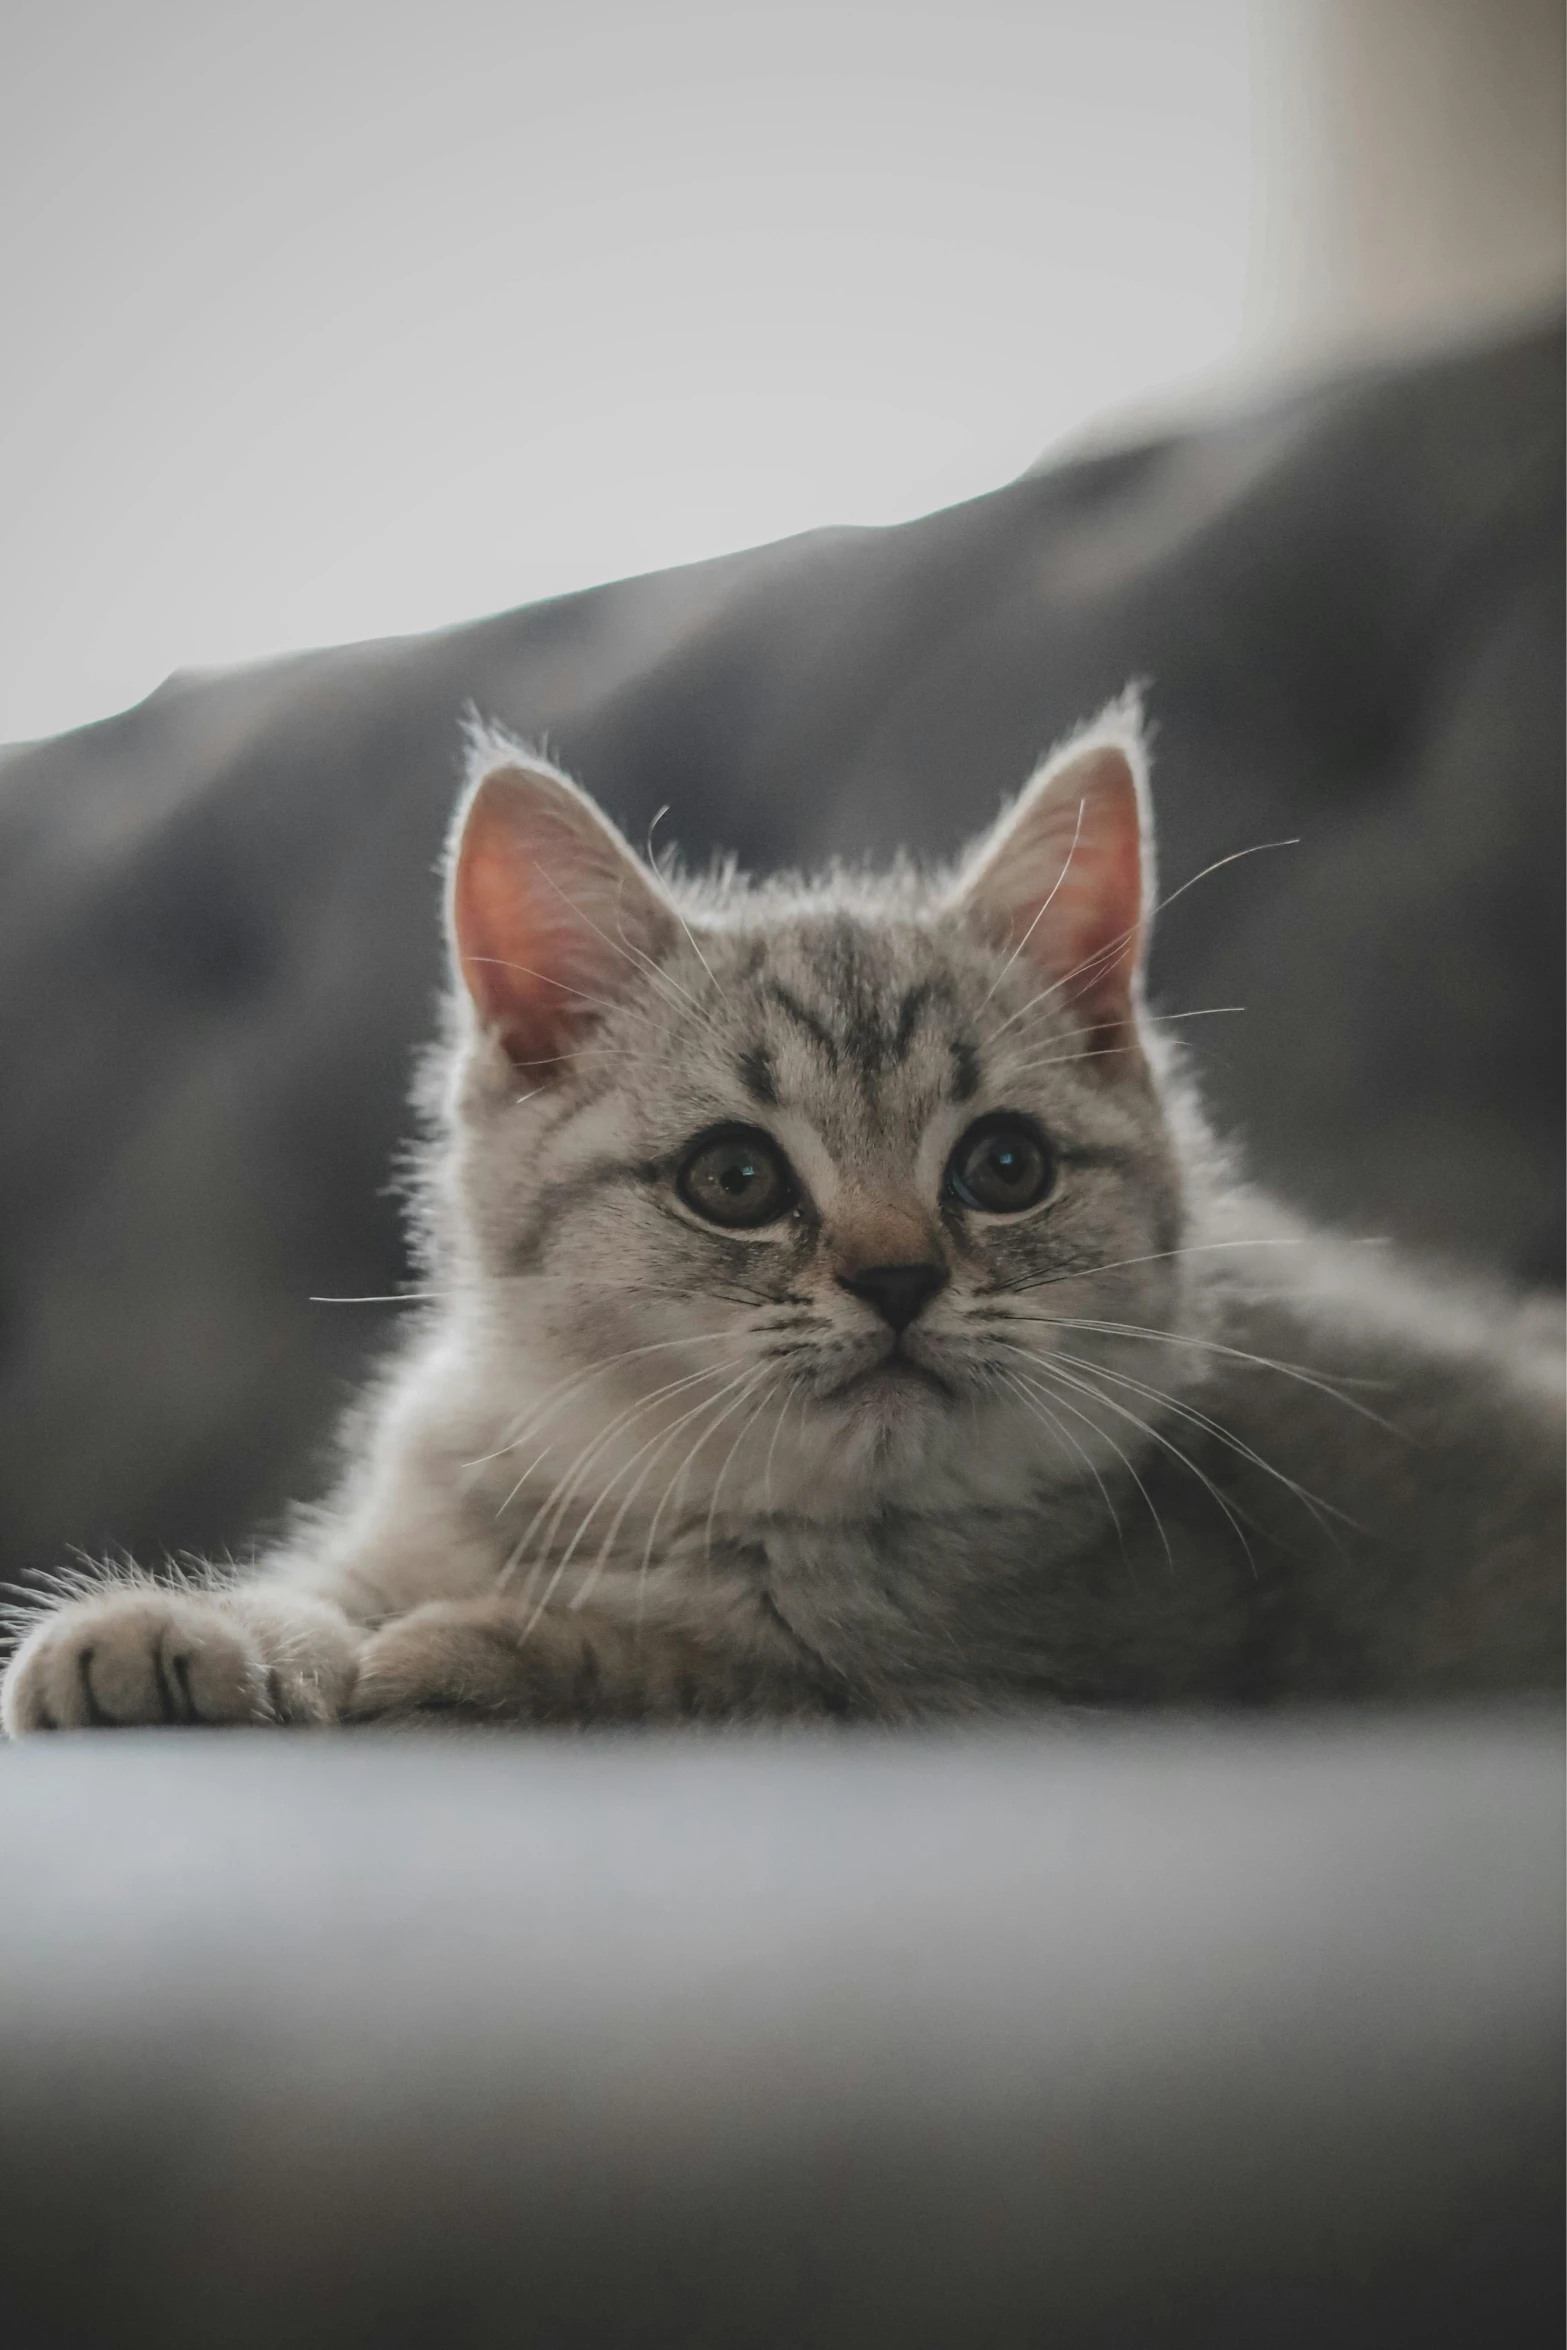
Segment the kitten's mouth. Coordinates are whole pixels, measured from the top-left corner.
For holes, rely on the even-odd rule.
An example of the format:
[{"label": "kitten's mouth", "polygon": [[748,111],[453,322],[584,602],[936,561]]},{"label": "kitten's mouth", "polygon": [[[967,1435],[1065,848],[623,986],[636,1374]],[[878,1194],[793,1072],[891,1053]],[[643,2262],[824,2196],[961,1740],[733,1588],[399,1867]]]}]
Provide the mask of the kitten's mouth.
[{"label": "kitten's mouth", "polygon": [[936,1393],[951,1401],[955,1391],[945,1379],[895,1345],[890,1351],[829,1391],[829,1400],[921,1389]]}]

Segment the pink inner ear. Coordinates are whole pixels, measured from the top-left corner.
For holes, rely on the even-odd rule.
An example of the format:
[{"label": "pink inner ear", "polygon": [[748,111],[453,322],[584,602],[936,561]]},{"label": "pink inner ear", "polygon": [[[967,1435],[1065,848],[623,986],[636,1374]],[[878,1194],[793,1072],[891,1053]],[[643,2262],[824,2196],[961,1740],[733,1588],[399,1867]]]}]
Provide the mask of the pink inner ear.
[{"label": "pink inner ear", "polygon": [[968,891],[970,902],[1002,930],[1025,960],[1057,990],[1061,1006],[1086,1018],[1091,1027],[1114,1026],[1129,1020],[1143,945],[1143,841],[1137,787],[1127,755],[1118,745],[1092,745],[1045,775],[1004,827]]},{"label": "pink inner ear", "polygon": [[666,917],[654,887],[595,810],[567,783],[525,770],[503,770],[488,776],[470,804],[452,884],[452,921],[460,971],[480,1017],[519,1069],[547,1082],[606,1010],[647,981],[648,964],[666,946]]}]

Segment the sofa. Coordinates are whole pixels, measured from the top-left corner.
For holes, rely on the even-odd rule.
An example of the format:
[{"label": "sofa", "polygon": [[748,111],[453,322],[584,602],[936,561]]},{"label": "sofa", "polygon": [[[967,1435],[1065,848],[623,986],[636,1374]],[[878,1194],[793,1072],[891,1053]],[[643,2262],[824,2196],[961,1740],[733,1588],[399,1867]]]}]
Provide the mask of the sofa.
[{"label": "sofa", "polygon": [[[1075,1721],[920,1735],[109,1734],[34,1739],[0,1753],[0,2337],[7,2345],[866,2344],[1532,2344],[1561,2338],[1561,1716],[1548,1709]],[[1261,1176],[1313,1213],[1548,1290],[1562,1278],[1562,332],[1550,322],[1501,343],[1383,364],[1132,444],[1064,454],[988,497],[895,529],[831,531],[441,632],[172,681],[131,712],[0,757],[0,1566],[16,1590],[71,1555],[243,1555],[330,1474],[335,1418],[392,1335],[409,1269],[394,1193],[412,1056],[435,1019],[437,859],[470,708],[548,746],[631,833],[762,866],[960,845],[1052,740],[1134,678],[1147,680],[1165,889],[1152,970],[1218,1120]]]}]

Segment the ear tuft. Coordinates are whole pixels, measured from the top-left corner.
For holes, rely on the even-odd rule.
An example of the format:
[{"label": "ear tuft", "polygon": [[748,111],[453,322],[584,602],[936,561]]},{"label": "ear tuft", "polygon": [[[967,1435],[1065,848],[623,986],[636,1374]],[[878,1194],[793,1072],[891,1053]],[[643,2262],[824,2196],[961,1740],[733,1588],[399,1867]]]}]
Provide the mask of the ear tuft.
[{"label": "ear tuft", "polygon": [[1145,742],[1138,699],[1130,692],[1048,758],[965,863],[954,901],[1058,992],[1060,1003],[1096,1033],[1127,1028],[1134,1022],[1152,905],[1153,869]]},{"label": "ear tuft", "polygon": [[578,787],[548,761],[492,737],[475,741],[476,776],[458,812],[449,856],[448,915],[454,959],[481,1023],[536,1085],[556,1078],[606,1011],[649,985],[653,968],[668,953],[678,933],[678,917],[659,883]]}]

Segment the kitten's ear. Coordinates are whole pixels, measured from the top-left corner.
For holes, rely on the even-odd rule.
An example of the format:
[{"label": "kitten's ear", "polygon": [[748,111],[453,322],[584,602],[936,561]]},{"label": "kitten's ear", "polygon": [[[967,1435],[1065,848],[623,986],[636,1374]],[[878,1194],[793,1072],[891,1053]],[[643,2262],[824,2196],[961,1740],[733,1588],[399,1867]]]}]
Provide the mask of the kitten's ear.
[{"label": "kitten's ear", "polygon": [[656,879],[581,791],[548,762],[509,749],[485,761],[457,816],[449,860],[449,922],[455,961],[482,1024],[536,1085],[560,1074],[582,1038],[613,1005],[649,985],[651,970],[676,940],[679,919]]},{"label": "kitten's ear", "polygon": [[1035,974],[1059,990],[1059,1003],[1095,1031],[1126,1028],[1135,1016],[1152,902],[1153,868],[1145,751],[1135,703],[1123,702],[1045,761],[969,860],[957,883],[956,901],[999,944],[1007,945]]}]

